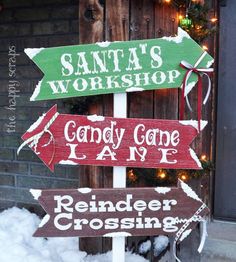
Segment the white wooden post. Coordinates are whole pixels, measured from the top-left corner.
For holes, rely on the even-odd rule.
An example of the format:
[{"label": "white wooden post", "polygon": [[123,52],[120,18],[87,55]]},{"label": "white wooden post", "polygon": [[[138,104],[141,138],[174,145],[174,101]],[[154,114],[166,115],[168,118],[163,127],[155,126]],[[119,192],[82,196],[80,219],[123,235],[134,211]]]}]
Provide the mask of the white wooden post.
[{"label": "white wooden post", "polygon": [[[114,117],[125,118],[127,117],[127,94],[125,93],[121,93],[119,94],[114,94],[113,97],[114,101],[113,102],[113,113]],[[112,262],[124,262],[125,260],[125,237],[119,236],[121,237],[113,237],[112,242]],[[126,167],[115,166],[114,168],[113,166],[113,188],[125,188],[126,186]]]}]

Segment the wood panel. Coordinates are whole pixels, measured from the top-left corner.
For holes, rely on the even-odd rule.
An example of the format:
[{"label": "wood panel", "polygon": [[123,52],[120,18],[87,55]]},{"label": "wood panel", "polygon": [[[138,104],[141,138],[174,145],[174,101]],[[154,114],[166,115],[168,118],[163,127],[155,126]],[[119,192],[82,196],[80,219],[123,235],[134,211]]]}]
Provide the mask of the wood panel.
[{"label": "wood panel", "polygon": [[[122,236],[125,232],[135,236],[139,236],[145,233],[150,236],[157,234],[172,235],[180,239],[182,234],[184,236],[186,230],[193,229],[196,225],[196,221],[190,221],[194,214],[199,216],[198,221],[209,212],[208,208],[200,201],[187,194],[185,189],[192,190],[184,182],[180,181],[178,187],[166,188],[162,187],[160,191],[156,188],[131,188],[93,189],[89,190],[79,189],[62,189],[42,190],[40,197],[37,190],[32,192],[38,200],[50,217],[46,224],[38,228],[34,235],[38,237],[60,237],[83,236],[91,237],[98,236],[110,236],[115,233]],[[175,218],[178,218],[178,223]]]},{"label": "wood panel", "polygon": [[[105,37],[106,41],[125,41],[129,40],[129,0],[109,0],[106,1],[105,24]],[[113,116],[113,95],[112,94],[108,95],[103,95],[103,110],[104,116]],[[104,187],[112,187],[113,183],[113,167],[104,167],[103,169]],[[103,238],[103,253],[111,249],[111,239],[107,238]]]},{"label": "wood panel", "polygon": [[[100,5],[99,0],[79,0],[79,38],[80,44],[84,44],[98,42],[103,41],[104,31],[103,25],[104,19],[104,8]],[[87,167],[81,167],[79,181],[80,187],[90,187],[94,188],[103,187],[103,167],[85,166]],[[79,245],[80,250],[85,251],[91,254],[96,254],[102,250],[103,246],[102,238],[80,238]],[[103,115],[103,108],[102,97],[99,97],[89,108],[89,114],[94,114]]]},{"label": "wood panel", "polygon": [[[90,43],[105,40],[113,41],[142,39],[174,35],[177,33],[178,20],[177,11],[174,6],[164,4],[160,4],[160,1],[143,0],[109,0],[105,1],[105,7],[100,5],[98,0],[81,0],[79,3],[80,12],[79,24],[80,32],[80,43]],[[178,119],[179,109],[179,89],[164,89],[160,90],[131,93],[128,96],[128,117],[139,118]],[[106,167],[87,167],[83,172],[81,171],[82,176],[80,178],[81,182],[80,186],[103,187],[112,187],[112,168]],[[90,113],[102,114],[106,116],[113,116],[113,95],[105,95],[99,97],[97,102],[90,106]],[[95,238],[93,239],[84,239],[80,241],[81,249],[85,250],[89,253],[95,253],[109,250],[111,247],[110,243],[107,239]],[[211,131],[208,129],[202,135],[204,139],[200,136],[194,146],[199,153],[203,151],[209,152],[209,135]],[[198,236],[195,236],[180,247],[181,250],[180,255],[187,252],[187,258],[191,257],[192,243],[198,241]],[[145,236],[140,238],[127,238],[127,242],[128,248],[136,251],[140,242],[146,239]],[[193,91],[190,96],[191,105],[196,105],[196,91]],[[212,107],[208,105],[203,111],[204,117],[209,117],[209,111]],[[154,257],[152,252],[149,252],[147,259],[153,262],[159,260]],[[185,119],[196,119],[196,115],[191,115],[186,111]],[[200,183],[194,186],[194,188],[198,190]],[[168,261],[174,261],[172,256]]]},{"label": "wood panel", "polygon": [[[171,90],[167,89],[157,90],[154,91],[154,118],[163,119],[178,119],[178,115],[179,99],[178,100],[179,89],[171,89]],[[173,36],[177,34],[178,21],[177,18],[178,14],[175,8],[166,4],[164,5],[157,3],[155,7],[155,27],[156,37],[169,36]],[[172,245],[174,239],[170,237],[170,242],[168,254],[169,255],[168,262],[175,261],[172,252]],[[152,258],[154,262],[159,260],[155,258],[152,253]]]},{"label": "wood panel", "polygon": [[[154,27],[155,21],[154,14],[155,16],[154,9],[155,4],[153,1],[145,0],[136,0],[138,1],[131,0],[130,28],[130,40],[142,39],[153,38],[155,34],[155,29]],[[147,91],[143,92],[139,92],[128,94],[128,116],[136,118],[153,118],[153,97],[154,91]],[[127,244],[128,248],[138,253],[139,242],[140,243],[146,239],[144,235],[143,237],[127,237]],[[152,252],[149,252],[146,258],[151,261],[152,259]],[[145,170],[142,171],[145,172]]]}]

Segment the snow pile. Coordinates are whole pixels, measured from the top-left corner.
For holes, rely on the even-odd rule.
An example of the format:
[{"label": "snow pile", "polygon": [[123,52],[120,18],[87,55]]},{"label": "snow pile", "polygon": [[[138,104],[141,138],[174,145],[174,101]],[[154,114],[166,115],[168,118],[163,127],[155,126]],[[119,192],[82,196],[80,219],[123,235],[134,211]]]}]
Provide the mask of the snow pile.
[{"label": "snow pile", "polygon": [[[35,215],[24,209],[20,209],[15,207],[1,212],[0,215],[0,261],[3,262],[76,262],[111,262],[111,251],[105,254],[94,256],[87,256],[86,252],[78,251],[78,238],[48,238],[48,240],[41,238],[36,238],[32,237],[40,222],[40,219]],[[143,262],[148,261],[141,257],[130,253],[126,253],[126,262]]]},{"label": "snow pile", "polygon": [[22,262],[75,262],[82,261],[86,254],[85,252],[78,252],[78,238],[53,238],[46,240],[43,238],[36,238],[32,237],[41,220],[35,215],[26,210],[15,207],[0,213],[0,262],[7,262],[13,261]]},{"label": "snow pile", "polygon": [[153,245],[154,245],[154,256],[156,256],[156,257],[160,255],[162,251],[164,251],[167,247],[169,243],[169,240],[167,236],[163,236],[161,235],[157,237],[155,237]]},{"label": "snow pile", "polygon": [[[109,252],[105,254],[103,254],[92,256],[90,255],[85,258],[84,261],[87,262],[111,262],[112,260],[112,254],[113,253]],[[135,254],[129,253],[131,252],[126,252],[125,259],[126,262],[145,262],[149,261],[140,256]]]},{"label": "snow pile", "polygon": [[146,254],[149,250],[150,252],[151,246],[151,242],[152,241],[148,240],[142,243],[141,244],[139,247],[139,254]]}]

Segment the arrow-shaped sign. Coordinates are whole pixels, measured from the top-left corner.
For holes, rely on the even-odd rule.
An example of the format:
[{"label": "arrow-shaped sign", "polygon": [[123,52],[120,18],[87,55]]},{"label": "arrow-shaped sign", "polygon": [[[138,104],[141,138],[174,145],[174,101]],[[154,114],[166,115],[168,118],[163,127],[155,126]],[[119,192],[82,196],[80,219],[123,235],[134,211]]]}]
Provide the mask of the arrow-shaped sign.
[{"label": "arrow-shaped sign", "polygon": [[[58,114],[56,105],[45,114],[38,119],[27,131],[21,138],[25,141],[18,150],[18,153],[24,145],[28,144],[44,163],[53,171],[55,163],[78,165],[122,166],[156,168],[189,169],[201,169],[202,167],[195,153],[189,146],[193,140],[198,134],[198,128],[197,121],[162,120],[156,119],[130,119],[106,117],[94,115],[90,116],[84,116],[65,114]],[[201,121],[201,130],[205,127],[207,121]]]},{"label": "arrow-shaped sign", "polygon": [[167,235],[175,235],[177,241],[180,241],[189,234],[197,222],[202,221],[204,216],[210,211],[206,206],[192,189],[179,179],[178,187],[173,188],[165,187],[150,188],[96,189],[83,188],[77,189],[66,189],[32,190],[30,191],[47,213],[33,236],[40,237],[67,237],[76,236],[85,237],[106,236],[110,237],[115,236],[125,236],[156,235],[162,234]]},{"label": "arrow-shaped sign", "polygon": [[[44,77],[38,84],[31,98],[31,101],[94,95],[102,94],[130,92],[163,88],[176,88],[181,86],[186,70],[180,67],[180,62],[184,61],[193,66],[197,64],[199,68],[209,68],[213,62],[213,58],[205,52],[202,49],[185,31],[179,28],[177,37],[165,37],[157,39],[120,42],[106,42],[94,44],[44,48],[25,49],[25,52],[44,73]],[[188,80],[189,84],[189,89],[194,86],[197,80],[197,76],[193,74]]]}]

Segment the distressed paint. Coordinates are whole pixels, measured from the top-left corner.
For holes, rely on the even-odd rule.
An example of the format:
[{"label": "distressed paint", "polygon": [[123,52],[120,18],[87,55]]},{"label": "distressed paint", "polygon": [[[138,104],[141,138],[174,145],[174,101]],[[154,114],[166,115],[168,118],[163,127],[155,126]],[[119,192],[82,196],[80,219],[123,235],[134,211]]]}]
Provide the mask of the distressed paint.
[{"label": "distressed paint", "polygon": [[[145,90],[151,90],[163,88],[175,88],[180,87],[184,77],[185,71],[179,65],[182,60],[186,60],[190,64],[194,65],[203,52],[202,48],[183,30],[179,29],[177,37],[166,37],[154,39],[114,42],[108,42],[84,45],[68,46],[39,49],[25,49],[25,53],[29,56],[42,71],[44,75],[43,79],[39,82],[31,98],[31,101],[55,99],[82,96],[116,93],[131,92]],[[205,67],[209,66],[212,60],[211,56],[207,54],[202,60],[198,67]],[[197,82],[197,77],[193,74],[188,81],[192,82]]]},{"label": "distressed paint", "polygon": [[[42,190],[42,193],[38,200],[47,213],[47,218],[41,227],[35,232],[34,236],[41,237],[67,237],[76,236],[85,237],[104,236],[108,237],[121,236],[166,235],[176,236],[177,232],[183,232],[178,236],[180,240],[185,238],[190,232],[189,230],[193,228],[209,211],[206,205],[199,213],[199,208],[203,205],[202,201],[198,201],[186,195],[181,186],[177,187],[172,187],[170,191],[163,194],[156,191],[155,188],[131,188],[93,189],[85,194],[76,189],[62,189]],[[180,231],[187,222],[190,222],[186,230]],[[193,215],[198,211],[198,217]],[[150,218],[152,222],[148,222]]]},{"label": "distressed paint", "polygon": [[43,119],[37,127],[33,131],[25,133],[21,138],[25,141],[20,148],[28,144],[31,148],[45,164],[53,171],[55,164],[71,164],[107,166],[123,166],[153,168],[192,169],[202,169],[200,162],[194,152],[190,147],[190,145],[199,132],[191,125],[183,125],[176,120],[121,118],[104,117],[102,121],[91,121],[91,117],[65,114],[58,114],[56,105],[45,114]]}]

